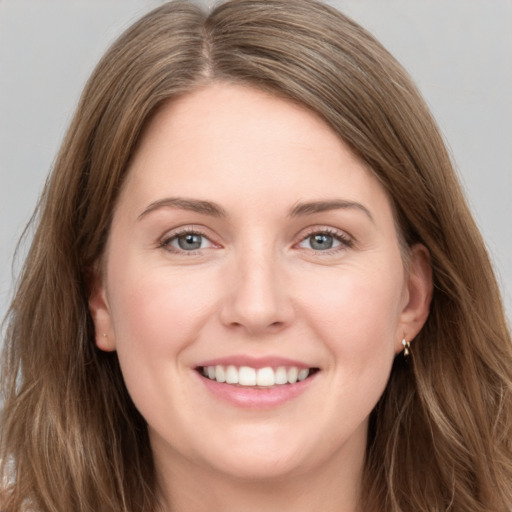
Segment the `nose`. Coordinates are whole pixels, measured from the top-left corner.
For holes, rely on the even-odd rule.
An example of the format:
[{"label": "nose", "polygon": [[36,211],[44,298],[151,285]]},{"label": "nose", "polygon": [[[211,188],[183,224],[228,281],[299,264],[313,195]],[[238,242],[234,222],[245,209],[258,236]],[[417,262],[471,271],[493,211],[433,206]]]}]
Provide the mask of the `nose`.
[{"label": "nose", "polygon": [[282,330],[292,322],[294,315],[293,303],[289,294],[289,287],[286,283],[287,279],[275,255],[270,254],[271,251],[248,251],[239,257],[227,273],[225,284],[226,293],[221,312],[221,321],[228,327],[244,330],[249,334],[255,336],[278,332]]}]

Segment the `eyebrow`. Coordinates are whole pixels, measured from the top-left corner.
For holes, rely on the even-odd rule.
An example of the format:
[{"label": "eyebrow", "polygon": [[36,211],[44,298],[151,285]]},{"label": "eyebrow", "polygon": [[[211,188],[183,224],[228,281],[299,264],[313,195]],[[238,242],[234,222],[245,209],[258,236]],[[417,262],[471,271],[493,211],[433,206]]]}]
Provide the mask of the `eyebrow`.
[{"label": "eyebrow", "polygon": [[328,200],[308,202],[300,202],[293,207],[290,213],[291,217],[305,216],[332,210],[343,209],[355,209],[361,211],[374,223],[376,223],[370,211],[362,203],[339,199],[334,199],[332,200]]},{"label": "eyebrow", "polygon": [[192,199],[178,198],[165,198],[151,203],[139,216],[137,220],[140,220],[150,213],[161,208],[177,208],[215,217],[226,217],[226,212],[222,207],[215,203],[208,201]]},{"label": "eyebrow", "polygon": [[[149,204],[142,213],[138,216],[137,220],[140,220],[150,213],[161,208],[177,208],[215,217],[226,217],[228,213],[219,205],[210,201],[181,198],[177,197],[175,198],[166,198],[155,201]],[[299,217],[332,210],[343,209],[356,209],[362,211],[373,223],[375,222],[371,213],[365,206],[360,203],[341,199],[335,199],[331,200],[327,200],[307,202],[299,202],[292,208],[289,214],[290,217]]]}]

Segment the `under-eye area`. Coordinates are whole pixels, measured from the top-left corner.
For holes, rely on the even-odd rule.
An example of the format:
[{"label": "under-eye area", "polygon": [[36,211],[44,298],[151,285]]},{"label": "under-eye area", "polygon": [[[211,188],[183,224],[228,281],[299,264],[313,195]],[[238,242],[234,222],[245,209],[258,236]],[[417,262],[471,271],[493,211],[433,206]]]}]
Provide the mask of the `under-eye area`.
[{"label": "under-eye area", "polygon": [[272,367],[254,368],[247,366],[223,365],[216,365],[214,366],[201,366],[195,369],[203,376],[220,383],[224,383],[232,385],[258,387],[266,387],[293,384],[304,380],[310,377],[319,371],[319,368],[301,368],[294,366],[286,366]]}]

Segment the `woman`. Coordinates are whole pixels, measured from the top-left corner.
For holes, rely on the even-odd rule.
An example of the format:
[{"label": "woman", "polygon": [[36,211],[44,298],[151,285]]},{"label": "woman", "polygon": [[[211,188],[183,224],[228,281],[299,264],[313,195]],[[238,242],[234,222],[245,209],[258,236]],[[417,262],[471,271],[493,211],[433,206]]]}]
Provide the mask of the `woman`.
[{"label": "woman", "polygon": [[101,61],[87,85],[41,201],[36,233],[10,313],[3,366],[5,408],[2,421],[3,510],[200,511],[204,510],[499,511],[511,510],[511,346],[497,286],[481,239],[465,203],[436,125],[406,73],[368,33],[333,9],[309,0],[232,0],[205,15],[188,2],[172,2],[152,12],[125,32]]}]

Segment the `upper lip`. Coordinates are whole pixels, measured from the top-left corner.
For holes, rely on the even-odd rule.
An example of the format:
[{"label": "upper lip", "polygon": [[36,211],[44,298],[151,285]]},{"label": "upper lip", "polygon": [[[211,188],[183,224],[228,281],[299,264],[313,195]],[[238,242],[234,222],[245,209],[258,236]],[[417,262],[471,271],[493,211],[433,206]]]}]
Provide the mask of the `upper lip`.
[{"label": "upper lip", "polygon": [[275,356],[256,357],[245,355],[233,355],[207,360],[202,362],[197,365],[197,367],[217,366],[218,365],[227,366],[232,365],[237,367],[246,366],[257,369],[267,367],[271,367],[276,368],[282,366],[302,368],[313,368],[314,366],[294,359]]}]

